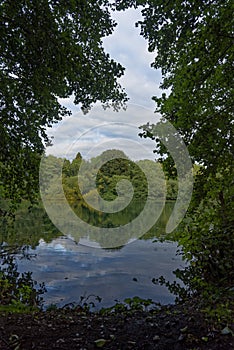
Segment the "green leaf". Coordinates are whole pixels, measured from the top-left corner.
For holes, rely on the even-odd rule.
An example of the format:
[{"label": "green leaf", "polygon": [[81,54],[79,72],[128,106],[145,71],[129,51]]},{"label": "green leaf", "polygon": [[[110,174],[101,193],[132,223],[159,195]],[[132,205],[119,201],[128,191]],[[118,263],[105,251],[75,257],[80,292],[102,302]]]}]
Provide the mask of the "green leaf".
[{"label": "green leaf", "polygon": [[98,348],[102,348],[106,343],[108,341],[102,338],[101,338],[99,339],[98,339],[94,341],[95,344]]}]

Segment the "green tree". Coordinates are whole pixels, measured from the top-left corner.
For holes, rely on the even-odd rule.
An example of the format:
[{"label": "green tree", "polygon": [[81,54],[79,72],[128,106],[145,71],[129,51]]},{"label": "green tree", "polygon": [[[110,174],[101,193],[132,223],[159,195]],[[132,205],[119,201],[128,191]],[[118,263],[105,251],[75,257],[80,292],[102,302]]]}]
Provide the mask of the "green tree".
[{"label": "green tree", "polygon": [[233,61],[234,52],[233,45],[233,5],[231,1],[224,1],[180,1],[175,4],[162,1],[149,2],[149,7],[143,10],[144,20],[140,23],[143,36],[149,40],[149,51],[157,50],[157,55],[152,67],[162,69],[163,78],[162,89],[172,89],[167,97],[165,93],[160,98],[154,97],[159,110],[182,134],[189,148],[190,153],[194,160],[201,162],[208,167],[218,167],[222,157],[222,164],[230,164],[230,156],[233,151]]},{"label": "green tree", "polygon": [[[195,292],[201,292],[207,297],[216,293],[222,293],[234,285],[234,265],[233,256],[234,252],[233,215],[233,158],[234,154],[233,143],[233,112],[234,108],[233,97],[233,61],[234,55],[233,36],[233,4],[232,0],[178,1],[118,1],[118,8],[123,9],[129,6],[143,5],[143,20],[136,24],[141,27],[141,34],[148,40],[149,50],[157,53],[152,68],[161,69],[163,78],[161,88],[167,90],[161,97],[157,96],[153,98],[162,117],[170,121],[182,136],[189,150],[192,160],[198,164],[203,165],[196,179],[194,195],[187,218],[181,228],[179,238],[184,250],[185,257],[193,261],[185,274],[181,276]],[[167,170],[174,170],[174,164],[166,149],[154,133],[154,125],[144,125],[143,136],[154,138],[156,143],[156,151],[164,155],[164,161]],[[186,280],[187,271],[191,276]],[[168,157],[165,161],[165,153]],[[208,292],[210,287],[213,291]]]},{"label": "green tree", "polygon": [[81,152],[78,152],[74,160],[72,160],[70,167],[70,172],[71,172],[70,176],[78,176],[78,172],[82,161],[82,157],[80,153]]},{"label": "green tree", "polygon": [[61,105],[58,98],[64,98],[74,95],[74,104],[79,104],[83,110],[89,108],[91,104],[97,101],[110,102],[117,104],[126,99],[126,95],[120,87],[116,79],[123,74],[124,68],[112,60],[107,52],[105,53],[102,44],[102,38],[112,33],[115,25],[110,16],[110,3],[105,0],[96,1],[90,0],[59,1],[45,0],[22,1],[2,0],[0,4],[0,26],[1,44],[0,55],[1,59],[0,68],[0,145],[1,149],[0,160],[0,186],[4,184],[7,198],[33,197],[38,183],[38,165],[40,157],[44,149],[43,141],[47,143],[51,142],[46,135],[46,128],[57,122],[64,116],[69,114],[68,110]]}]

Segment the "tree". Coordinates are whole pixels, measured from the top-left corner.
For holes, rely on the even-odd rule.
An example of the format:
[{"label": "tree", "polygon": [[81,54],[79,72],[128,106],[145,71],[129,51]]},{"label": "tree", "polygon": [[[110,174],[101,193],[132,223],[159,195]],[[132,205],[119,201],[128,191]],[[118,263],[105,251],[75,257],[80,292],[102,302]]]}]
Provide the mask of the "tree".
[{"label": "tree", "polygon": [[144,21],[140,22],[142,35],[149,40],[149,51],[158,50],[153,67],[162,69],[163,77],[162,88],[166,89],[170,88],[171,92],[167,98],[164,93],[161,98],[154,97],[160,112],[182,133],[188,145],[190,153],[194,160],[201,162],[207,167],[218,165],[222,156],[222,165],[226,160],[229,165],[231,150],[233,153],[233,77],[231,73],[233,68],[233,30],[232,1],[204,1],[200,2],[194,1],[180,1],[176,4],[157,1],[155,6],[150,2],[149,8],[143,9]]},{"label": "tree", "polygon": [[[151,67],[162,70],[163,81],[161,85],[161,89],[169,89],[168,97],[164,92],[161,97],[153,97],[157,105],[157,110],[164,117],[171,122],[182,135],[188,147],[193,160],[201,163],[205,166],[214,168],[219,166],[221,160],[228,165],[233,154],[233,109],[234,105],[233,98],[233,61],[234,55],[233,36],[233,1],[212,0],[200,1],[186,1],[180,0],[175,3],[161,0],[153,1],[117,1],[118,10],[133,6],[143,5],[143,20],[135,24],[141,27],[141,35],[148,40],[148,49],[152,52],[158,52]],[[150,127],[146,136],[150,138]]]},{"label": "tree", "polygon": [[91,104],[99,100],[104,103],[109,101],[116,104],[126,101],[126,96],[116,80],[124,73],[123,67],[112,60],[108,54],[103,51],[102,38],[112,33],[116,24],[110,19],[110,5],[108,1],[78,0],[64,1],[44,0],[22,1],[2,0],[0,4],[0,23],[1,46],[0,55],[1,59],[0,68],[0,116],[1,120],[0,129],[0,171],[1,181],[0,186],[4,184],[5,192],[4,196],[8,198],[33,197],[38,184],[38,166],[41,155],[44,149],[44,143],[50,142],[46,134],[46,128],[59,121],[63,117],[69,114],[68,110],[61,105],[58,98],[64,98],[74,95],[74,104],[80,104],[83,110],[89,108]]},{"label": "tree", "polygon": [[[170,121],[182,136],[187,146],[193,162],[202,165],[199,176],[196,176],[196,180],[193,198],[188,215],[180,231],[179,241],[183,246],[185,257],[193,262],[188,269],[190,273],[189,283],[194,291],[201,292],[208,297],[210,292],[209,288],[214,288],[216,292],[220,294],[234,285],[233,242],[234,238],[233,229],[234,225],[232,209],[234,207],[233,170],[233,112],[234,108],[233,95],[233,61],[234,55],[233,36],[233,4],[232,0],[178,1],[118,1],[118,9],[123,9],[129,6],[143,5],[142,14],[144,19],[136,24],[141,27],[141,35],[148,40],[149,50],[157,53],[151,67],[162,70],[163,81],[160,88],[170,91],[153,98],[162,117]],[[168,156],[166,160],[167,170],[173,169],[173,162],[167,151],[154,134],[154,125],[145,125],[143,135],[155,139],[157,151]]]},{"label": "tree", "polygon": [[72,160],[70,167],[70,176],[77,176],[78,174],[79,169],[82,161],[82,157],[80,153],[81,152],[78,152],[75,158],[75,159]]}]

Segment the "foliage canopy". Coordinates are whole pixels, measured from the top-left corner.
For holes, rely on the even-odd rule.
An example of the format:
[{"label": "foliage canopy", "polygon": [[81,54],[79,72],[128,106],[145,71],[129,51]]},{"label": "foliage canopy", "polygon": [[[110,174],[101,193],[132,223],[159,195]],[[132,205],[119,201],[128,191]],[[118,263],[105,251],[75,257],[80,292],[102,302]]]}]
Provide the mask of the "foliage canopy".
[{"label": "foliage canopy", "polygon": [[109,101],[116,104],[121,103],[126,99],[126,95],[117,82],[117,78],[121,76],[124,71],[123,67],[110,58],[109,54],[104,52],[102,44],[102,38],[112,33],[116,24],[110,17],[110,4],[107,0],[91,1],[55,1],[49,0],[19,1],[5,0],[0,2],[0,24],[1,44],[0,55],[1,59],[0,68],[0,116],[1,120],[0,133],[0,176],[8,198],[16,198],[23,195],[28,196],[32,195],[38,181],[37,177],[38,155],[43,152],[43,141],[49,142],[46,132],[46,128],[59,120],[64,116],[69,114],[68,110],[61,105],[59,98],[74,96],[74,103],[79,104],[83,110],[89,108],[91,104],[99,100],[104,103]]},{"label": "foliage canopy", "polygon": [[[220,0],[190,1],[180,0],[175,2],[162,0],[150,1],[137,1],[117,1],[118,10],[123,10],[129,6],[137,7],[141,5],[143,19],[136,24],[141,27],[141,35],[148,40],[148,50],[157,53],[151,67],[156,69],[161,68],[163,79],[161,88],[166,90],[161,97],[157,96],[153,98],[162,117],[170,121],[182,136],[188,148],[191,157],[194,163],[200,164],[200,171],[196,179],[193,197],[187,217],[178,233],[178,239],[184,250],[184,257],[191,261],[191,265],[183,272],[177,272],[192,293],[201,292],[207,299],[230,291],[234,284],[234,264],[233,260],[234,234],[233,229],[234,185],[233,180],[234,176],[233,161],[234,155],[233,138],[234,124],[233,120],[234,100],[233,87],[234,29],[233,12],[234,8],[231,0],[224,1]],[[154,134],[155,126],[147,124],[143,126],[142,136],[154,138],[156,151],[161,153],[165,169],[174,175],[175,170],[173,160],[161,142]]]}]

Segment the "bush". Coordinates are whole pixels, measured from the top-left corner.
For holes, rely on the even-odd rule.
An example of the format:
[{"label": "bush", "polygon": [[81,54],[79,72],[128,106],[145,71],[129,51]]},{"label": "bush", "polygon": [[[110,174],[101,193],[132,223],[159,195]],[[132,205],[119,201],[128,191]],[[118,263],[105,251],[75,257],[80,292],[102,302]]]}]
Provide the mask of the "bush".
[{"label": "bush", "polygon": [[2,250],[1,254],[2,262],[0,270],[0,310],[6,310],[11,311],[18,312],[22,311],[39,309],[42,305],[43,300],[40,295],[46,292],[44,283],[40,284],[37,287],[37,282],[32,279],[32,272],[19,273],[17,268],[17,264],[14,259],[12,255],[8,252],[3,252]]}]

